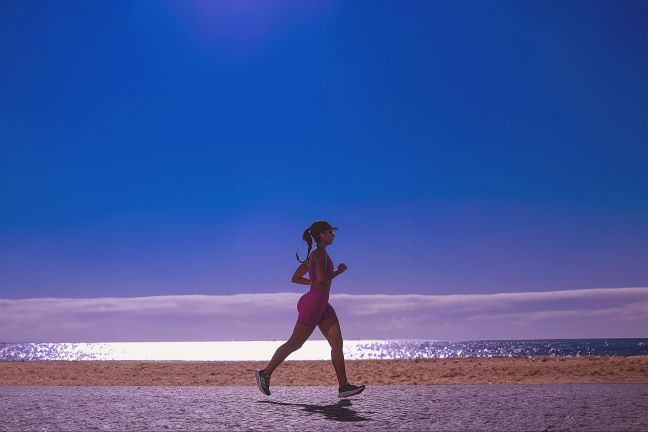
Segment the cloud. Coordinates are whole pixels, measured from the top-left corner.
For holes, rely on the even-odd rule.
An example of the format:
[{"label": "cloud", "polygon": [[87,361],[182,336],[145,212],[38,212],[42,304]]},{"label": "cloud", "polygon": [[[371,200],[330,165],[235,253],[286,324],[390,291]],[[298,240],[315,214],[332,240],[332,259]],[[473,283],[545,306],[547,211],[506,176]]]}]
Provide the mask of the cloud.
[{"label": "cloud", "polygon": [[[648,287],[632,288],[604,288],[558,291],[484,294],[431,295],[417,294],[331,294],[330,301],[340,318],[343,335],[347,339],[442,339],[453,340],[623,337],[648,337]],[[291,334],[297,315],[296,305],[301,293],[270,293],[262,294],[157,296],[125,298],[56,298],[0,299],[0,342],[77,342],[283,340]],[[323,339],[317,330],[313,338]]]}]

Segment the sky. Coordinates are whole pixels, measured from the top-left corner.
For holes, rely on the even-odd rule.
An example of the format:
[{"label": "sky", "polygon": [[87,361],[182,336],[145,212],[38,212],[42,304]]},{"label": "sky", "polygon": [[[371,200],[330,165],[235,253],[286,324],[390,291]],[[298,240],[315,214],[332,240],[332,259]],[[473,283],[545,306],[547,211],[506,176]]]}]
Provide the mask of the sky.
[{"label": "sky", "polygon": [[[66,320],[95,311],[94,317],[113,321],[91,306],[111,299],[115,308],[171,303],[177,322],[193,318],[195,298],[210,304],[249,295],[251,311],[271,297],[277,322],[289,327],[296,317],[293,303],[307,287],[289,283],[297,263],[294,252],[307,253],[301,234],[314,220],[325,219],[340,228],[329,252],[335,264],[346,263],[349,269],[333,282],[332,297],[346,313],[350,336],[379,338],[413,334],[426,338],[532,337],[546,335],[640,335],[648,319],[634,314],[602,314],[608,327],[587,325],[605,302],[579,307],[564,299],[597,289],[636,289],[616,292],[631,310],[645,310],[648,281],[648,7],[644,1],[406,1],[309,2],[289,1],[4,1],[0,2],[0,307],[5,307],[3,340],[124,339],[126,333],[68,331],[64,324],[38,332],[19,330],[22,319],[10,313],[28,302],[47,323],[50,300],[63,302]],[[464,328],[462,323],[479,315],[473,309],[440,322],[433,301],[461,296],[479,310],[482,298],[500,294],[533,296],[559,292],[551,303],[529,309],[546,314],[521,333],[505,328],[485,332],[483,321]],[[398,332],[363,325],[350,305],[406,299],[408,295],[423,295],[417,314],[428,318],[406,322]],[[262,315],[249,326],[235,331],[238,339],[283,337],[286,330],[274,324],[261,332]],[[136,337],[160,339],[161,317]],[[209,339],[209,335],[188,327],[176,340]],[[548,316],[569,309],[580,313],[563,315],[559,332]],[[373,313],[372,321],[384,313],[401,320],[408,308]],[[224,328],[229,321],[215,314],[207,328]],[[529,308],[507,301],[509,315]],[[131,313],[143,323],[144,307]],[[214,329],[214,338],[229,338]]]},{"label": "sky", "polygon": [[[335,307],[345,340],[383,339],[438,340],[555,339],[645,337],[648,320],[648,287],[640,288],[614,288],[515,293],[438,295],[414,294],[331,294],[330,301]],[[207,341],[286,340],[292,332],[300,292],[222,295],[189,295],[116,298],[84,298],[68,299],[48,298],[0,300],[0,340],[15,342],[120,342],[173,341],[196,342]],[[317,340],[325,339],[316,329],[310,338]]]}]

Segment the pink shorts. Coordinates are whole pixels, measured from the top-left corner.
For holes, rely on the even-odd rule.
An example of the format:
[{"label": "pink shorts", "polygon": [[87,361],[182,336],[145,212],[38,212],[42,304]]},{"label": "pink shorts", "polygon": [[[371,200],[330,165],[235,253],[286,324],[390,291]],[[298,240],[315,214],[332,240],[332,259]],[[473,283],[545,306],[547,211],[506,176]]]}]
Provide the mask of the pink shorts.
[{"label": "pink shorts", "polygon": [[316,327],[322,320],[333,317],[337,317],[334,309],[328,302],[328,295],[315,290],[311,290],[302,295],[297,304],[298,316],[298,322],[309,327]]}]

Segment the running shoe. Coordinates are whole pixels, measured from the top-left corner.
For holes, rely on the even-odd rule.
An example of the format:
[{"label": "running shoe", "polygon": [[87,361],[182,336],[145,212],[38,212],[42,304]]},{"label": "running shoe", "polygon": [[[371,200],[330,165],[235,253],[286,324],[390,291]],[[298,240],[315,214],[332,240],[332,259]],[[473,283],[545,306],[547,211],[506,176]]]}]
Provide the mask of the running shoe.
[{"label": "running shoe", "polygon": [[365,385],[359,386],[357,386],[347,383],[340,387],[339,388],[339,395],[338,395],[340,398],[347,397],[359,394],[360,393],[365,389]]},{"label": "running shoe", "polygon": [[255,376],[258,387],[264,394],[269,396],[271,394],[269,389],[270,383],[270,376],[268,375],[264,372],[259,370],[255,370]]}]

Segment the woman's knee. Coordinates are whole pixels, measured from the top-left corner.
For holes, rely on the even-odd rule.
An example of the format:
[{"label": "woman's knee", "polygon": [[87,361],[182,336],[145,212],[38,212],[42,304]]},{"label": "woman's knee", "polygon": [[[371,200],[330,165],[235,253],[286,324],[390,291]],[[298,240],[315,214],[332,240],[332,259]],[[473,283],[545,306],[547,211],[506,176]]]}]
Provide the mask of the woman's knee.
[{"label": "woman's knee", "polygon": [[286,343],[293,351],[300,349],[308,338],[312,332],[312,329],[302,324],[297,324],[295,330],[289,339]]},{"label": "woman's knee", "polygon": [[305,341],[304,340],[294,339],[293,340],[292,338],[287,341],[285,345],[290,349],[293,351],[300,349],[303,345]]},{"label": "woman's knee", "polygon": [[327,338],[330,346],[333,351],[341,351],[343,348],[343,341],[341,337],[336,336],[332,335],[331,337]]}]

